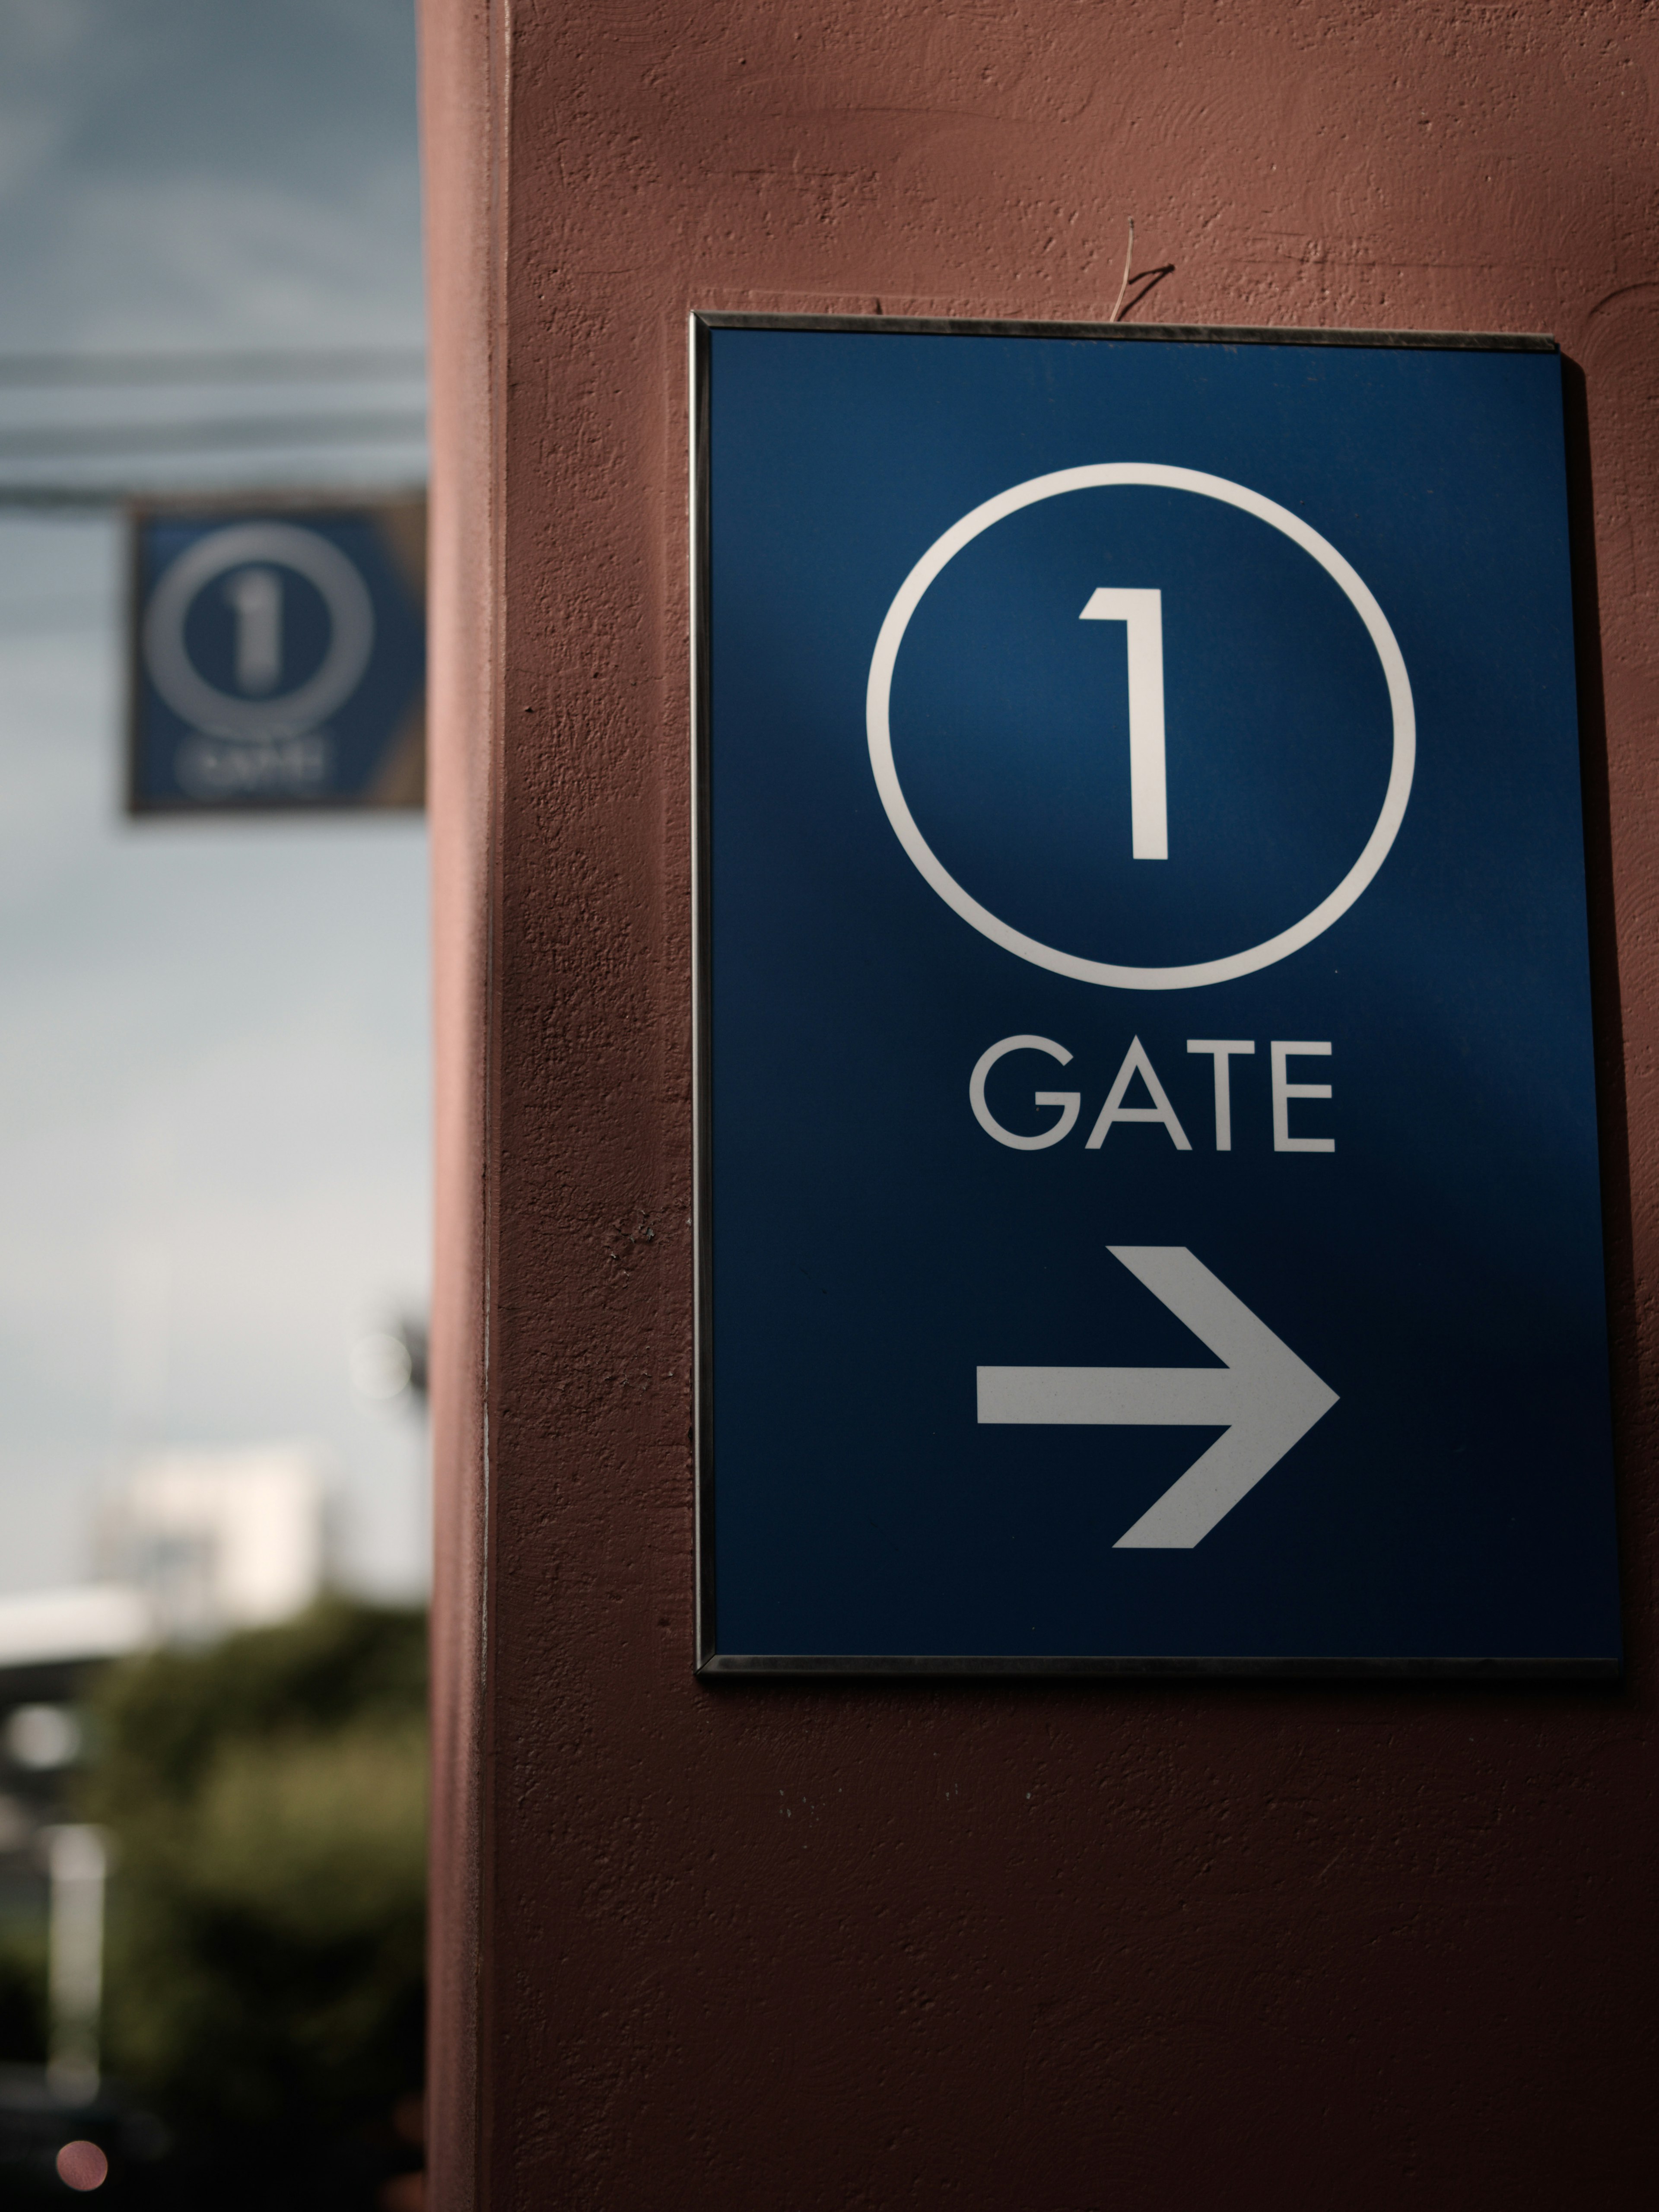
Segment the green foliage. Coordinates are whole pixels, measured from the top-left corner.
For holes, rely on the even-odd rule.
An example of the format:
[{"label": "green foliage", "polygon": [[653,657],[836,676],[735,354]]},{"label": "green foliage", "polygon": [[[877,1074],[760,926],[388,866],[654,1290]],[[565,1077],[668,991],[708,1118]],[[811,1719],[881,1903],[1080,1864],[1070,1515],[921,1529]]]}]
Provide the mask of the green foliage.
[{"label": "green foliage", "polygon": [[111,2069],[192,2140],[269,2137],[277,2165],[289,2166],[303,2144],[376,2122],[421,2081],[425,1867],[425,1634],[422,1617],[331,1600],[290,1625],[236,1636],[207,1650],[158,1652],[109,1671],[94,1704],[95,1753],[82,1803],[113,1838],[105,2039]]}]

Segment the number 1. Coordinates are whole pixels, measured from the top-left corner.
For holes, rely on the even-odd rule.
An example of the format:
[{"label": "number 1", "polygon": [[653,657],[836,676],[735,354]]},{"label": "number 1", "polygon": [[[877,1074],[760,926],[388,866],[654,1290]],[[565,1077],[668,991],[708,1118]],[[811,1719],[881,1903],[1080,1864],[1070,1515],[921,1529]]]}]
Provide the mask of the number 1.
[{"label": "number 1", "polygon": [[1164,860],[1168,858],[1161,604],[1158,589],[1103,587],[1096,590],[1082,611],[1081,619],[1124,622],[1127,629],[1133,856],[1138,860]]}]

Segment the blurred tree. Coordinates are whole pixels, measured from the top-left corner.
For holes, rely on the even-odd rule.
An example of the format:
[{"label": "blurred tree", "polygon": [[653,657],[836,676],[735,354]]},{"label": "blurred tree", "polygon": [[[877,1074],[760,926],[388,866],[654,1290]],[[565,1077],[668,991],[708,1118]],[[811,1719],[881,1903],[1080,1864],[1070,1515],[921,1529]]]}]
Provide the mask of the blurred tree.
[{"label": "blurred tree", "polygon": [[422,2067],[425,1863],[425,1622],[422,1615],[332,1600],[280,1627],[238,1634],[208,1650],[159,1651],[109,1670],[92,1701],[93,1749],[82,1806],[114,1839],[105,2012],[106,2064],[170,2124],[179,2147],[173,2202],[190,2202],[192,2173],[216,2203],[233,2173],[237,2203],[372,2204],[376,2182],[399,2164],[393,2110],[420,2087]]},{"label": "blurred tree", "polygon": [[44,1930],[27,1923],[0,1927],[0,2063],[40,2063],[46,2057],[46,1958]]}]

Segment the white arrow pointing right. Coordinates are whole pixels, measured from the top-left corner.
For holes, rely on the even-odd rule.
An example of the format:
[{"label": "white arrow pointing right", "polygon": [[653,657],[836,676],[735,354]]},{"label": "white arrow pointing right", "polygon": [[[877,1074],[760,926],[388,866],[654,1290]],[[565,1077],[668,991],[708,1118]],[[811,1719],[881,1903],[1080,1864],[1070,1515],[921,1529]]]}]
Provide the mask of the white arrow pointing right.
[{"label": "white arrow pointing right", "polygon": [[1115,1548],[1191,1548],[1198,1543],[1338,1401],[1334,1393],[1185,1247],[1110,1247],[1111,1252],[1225,1364],[1220,1370],[1056,1367],[980,1367],[977,1370],[979,1423],[1137,1425],[1226,1425],[1226,1431],[1118,1540]]}]

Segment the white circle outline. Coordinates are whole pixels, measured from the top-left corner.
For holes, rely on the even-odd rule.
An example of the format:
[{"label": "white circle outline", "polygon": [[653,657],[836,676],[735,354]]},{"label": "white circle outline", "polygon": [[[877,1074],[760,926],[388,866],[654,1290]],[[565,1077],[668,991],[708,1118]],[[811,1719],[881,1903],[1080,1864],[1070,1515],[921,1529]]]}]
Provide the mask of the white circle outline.
[{"label": "white circle outline", "polygon": [[[354,563],[317,532],[289,524],[256,522],[228,526],[193,542],[167,566],[152,595],[143,623],[143,653],[152,681],[163,698],[193,729],[228,741],[245,743],[307,733],[349,697],[362,678],[374,648],[374,621],[371,598]],[[239,697],[207,683],[191,659],[184,639],[185,621],[199,592],[217,576],[253,560],[272,562],[303,575],[324,597],[331,621],[330,644],[320,665],[306,684],[278,697],[257,700]]]},{"label": "white circle outline", "polygon": [[[1107,987],[1137,989],[1182,989],[1237,979],[1282,960],[1320,935],[1358,899],[1379,871],[1403,820],[1413,777],[1416,745],[1414,708],[1407,672],[1395,635],[1371,592],[1345,558],[1304,520],[1258,493],[1212,474],[1158,464],[1115,463],[1081,465],[1027,480],[984,501],[947,530],[912,568],[880,626],[866,692],[868,745],[877,787],[890,824],[913,864],[940,898],[981,933],[1018,957],[1057,974]],[[1382,662],[1393,715],[1393,755],[1389,777],[1378,818],[1356,863],[1337,887],[1303,920],[1255,947],[1217,959],[1160,969],[1087,960],[1043,945],[998,919],[957,884],[930,849],[908,809],[895,767],[889,718],[891,683],[899,648],[911,617],[928,587],[954,556],[989,526],[1027,506],[1073,490],[1124,484],[1188,491],[1237,507],[1281,531],[1316,560],[1337,583],[1360,617]]]}]

